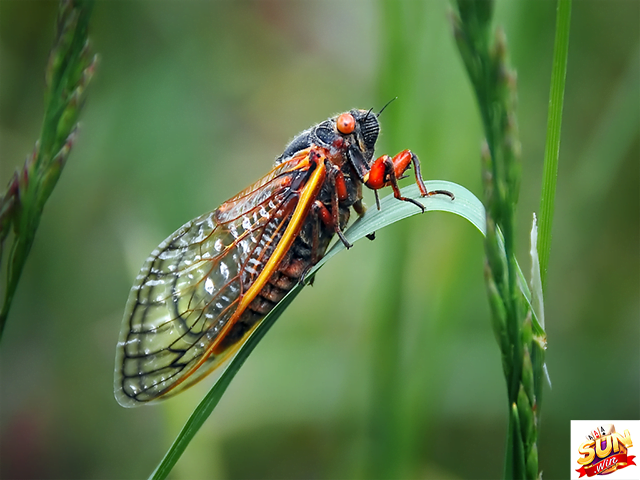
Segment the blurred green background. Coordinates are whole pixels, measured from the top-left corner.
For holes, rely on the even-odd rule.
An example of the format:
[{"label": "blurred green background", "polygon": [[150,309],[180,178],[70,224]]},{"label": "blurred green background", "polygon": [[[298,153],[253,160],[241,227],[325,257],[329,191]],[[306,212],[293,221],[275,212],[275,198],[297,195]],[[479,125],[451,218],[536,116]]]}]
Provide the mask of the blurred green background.
[{"label": "blurred green background", "polygon": [[[383,114],[378,154],[410,148],[421,157],[425,178],[456,181],[482,196],[479,154],[482,135],[478,111],[450,31],[447,2],[273,1],[247,2],[98,2],[93,14],[91,39],[102,60],[90,88],[77,144],[47,206],[13,306],[0,351],[0,477],[5,478],[141,478],[149,475],[212,382],[208,381],[163,404],[126,411],[114,401],[112,389],[115,346],[128,291],[145,258],[157,244],[186,221],[212,209],[268,171],[274,159],[297,132],[352,107],[378,109],[392,97],[400,97]],[[321,270],[314,285],[299,296],[251,356],[173,472],[173,478],[498,478],[502,473],[507,414],[505,384],[484,290],[482,238],[472,226],[456,216],[440,213],[414,217],[381,231],[374,242],[362,241]],[[640,243],[639,158],[640,5],[639,1],[574,1],[553,243],[546,298],[547,362],[553,385],[544,392],[539,460],[546,479],[569,477],[569,420],[640,418]],[[0,186],[4,186],[32,148],[42,125],[43,74],[52,40],[57,3],[53,2],[0,0]],[[520,261],[526,271],[531,212],[538,210],[555,21],[555,1],[497,2],[495,20],[506,31],[512,63],[518,72],[522,173],[518,228]]]}]

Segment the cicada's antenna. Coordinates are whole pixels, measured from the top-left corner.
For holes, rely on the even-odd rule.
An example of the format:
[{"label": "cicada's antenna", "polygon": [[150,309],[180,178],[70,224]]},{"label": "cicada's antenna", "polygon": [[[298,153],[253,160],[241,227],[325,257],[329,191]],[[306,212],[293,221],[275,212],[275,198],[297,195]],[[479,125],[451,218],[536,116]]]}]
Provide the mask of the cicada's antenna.
[{"label": "cicada's antenna", "polygon": [[373,107],[371,107],[367,112],[367,113],[364,118],[365,123],[369,115],[372,111]]},{"label": "cicada's antenna", "polygon": [[381,114],[387,107],[390,104],[399,97],[396,96],[386,103],[382,108],[377,114],[376,116],[379,117]]}]

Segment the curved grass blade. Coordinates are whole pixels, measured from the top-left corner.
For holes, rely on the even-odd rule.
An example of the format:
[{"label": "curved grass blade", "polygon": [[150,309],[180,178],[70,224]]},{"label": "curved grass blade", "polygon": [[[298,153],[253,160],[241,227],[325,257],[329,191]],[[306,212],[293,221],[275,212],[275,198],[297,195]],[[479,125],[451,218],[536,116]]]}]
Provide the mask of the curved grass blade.
[{"label": "curved grass blade", "polygon": [[[455,200],[443,195],[437,195],[425,198],[421,197],[418,187],[414,184],[402,189],[403,196],[418,200],[425,206],[425,211],[440,211],[454,213],[467,219],[485,236],[485,208],[478,198],[465,188],[452,182],[435,180],[424,182],[429,191],[438,190],[447,190],[454,194]],[[363,217],[359,218],[345,233],[347,240],[352,243],[377,230],[410,216],[421,213],[416,206],[408,202],[401,202],[390,195],[381,200],[381,209],[369,208]],[[336,242],[329,250],[317,265],[311,270],[310,275],[314,274],[326,262],[337,253],[345,248],[343,242]]]},{"label": "curved grass blade", "polygon": [[[231,381],[255,347],[302,289],[328,260],[345,248],[341,241],[337,241],[307,276],[304,284],[299,284],[290,291],[265,318],[231,360],[215,384],[194,411],[161,462],[149,479],[158,480],[166,478],[196,433],[215,408]],[[482,204],[475,195],[465,188],[455,183],[444,181],[426,181],[427,190],[445,189],[453,193],[456,197],[453,202],[449,197],[438,195],[426,198],[421,198],[417,185],[412,185],[401,190],[404,196],[415,199],[424,204],[426,211],[440,211],[454,213],[468,220],[484,235],[486,231],[485,226],[485,211]],[[410,216],[421,213],[420,209],[408,202],[401,202],[389,195],[381,200],[381,210],[371,208],[344,233],[347,239],[351,244],[373,232]],[[523,289],[525,296],[530,304],[530,294]],[[522,285],[526,289],[526,281]]]}]

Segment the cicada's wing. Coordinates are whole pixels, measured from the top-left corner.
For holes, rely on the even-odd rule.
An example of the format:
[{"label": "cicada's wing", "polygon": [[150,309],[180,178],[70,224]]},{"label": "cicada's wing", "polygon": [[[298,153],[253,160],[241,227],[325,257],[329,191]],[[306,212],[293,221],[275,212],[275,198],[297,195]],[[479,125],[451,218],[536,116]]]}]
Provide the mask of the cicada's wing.
[{"label": "cicada's wing", "polygon": [[[301,165],[306,157],[302,155],[276,167],[271,173],[212,212],[187,223],[163,242],[145,262],[130,293],[123,320],[116,356],[115,381],[115,397],[122,406],[130,407],[172,395],[195,383],[215,368],[248,337],[249,332],[261,318],[243,306],[244,312],[237,312],[243,296],[256,280],[280,240],[299,197],[291,186],[301,174]],[[231,339],[225,326],[231,317],[236,321],[242,313],[243,328],[236,328]]]}]

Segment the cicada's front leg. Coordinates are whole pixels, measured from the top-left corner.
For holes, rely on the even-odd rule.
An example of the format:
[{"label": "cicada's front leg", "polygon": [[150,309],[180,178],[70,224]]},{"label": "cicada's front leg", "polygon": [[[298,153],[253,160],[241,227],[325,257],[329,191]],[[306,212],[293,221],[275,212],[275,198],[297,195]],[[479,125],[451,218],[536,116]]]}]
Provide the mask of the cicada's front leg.
[{"label": "cicada's front leg", "polygon": [[372,164],[369,172],[364,178],[366,186],[374,190],[377,205],[379,210],[380,207],[377,190],[387,186],[391,186],[394,193],[394,197],[400,200],[411,202],[420,208],[424,212],[424,206],[415,200],[402,196],[397,181],[398,179],[403,178],[403,174],[413,163],[416,182],[423,197],[439,194],[448,195],[452,200],[455,198],[453,194],[446,190],[438,190],[428,191],[422,178],[419,159],[414,153],[409,150],[404,150],[392,158],[388,155],[384,155],[375,160]]}]

